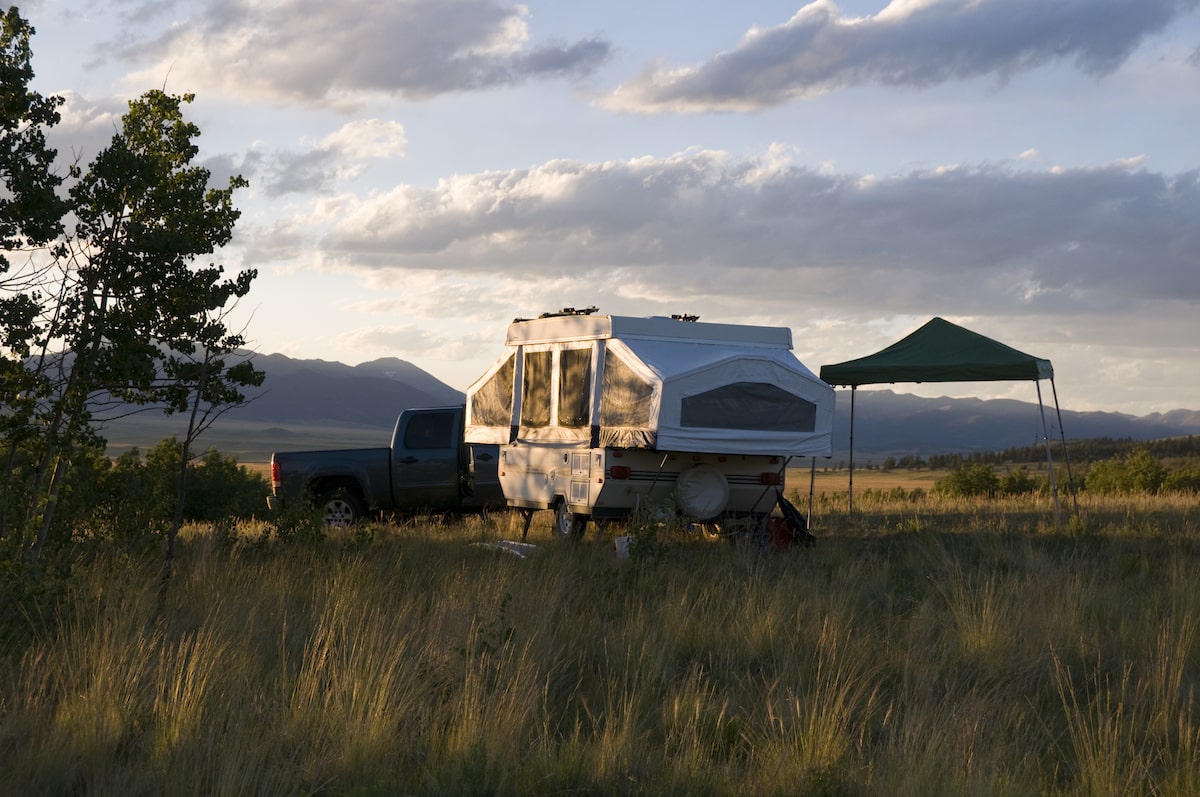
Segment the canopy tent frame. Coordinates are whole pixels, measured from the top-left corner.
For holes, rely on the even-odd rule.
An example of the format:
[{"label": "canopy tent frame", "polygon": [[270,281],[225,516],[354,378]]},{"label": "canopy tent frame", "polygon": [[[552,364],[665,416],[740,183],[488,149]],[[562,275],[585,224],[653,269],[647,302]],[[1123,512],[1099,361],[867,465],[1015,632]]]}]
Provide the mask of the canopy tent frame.
[{"label": "canopy tent frame", "polygon": [[1056,525],[1061,528],[1061,515],[1049,433],[1040,380],[1048,379],[1051,385],[1071,493],[1074,500],[1073,479],[1052,366],[1049,360],[1032,356],[936,316],[907,336],[874,354],[840,363],[821,366],[820,377],[833,387],[851,387],[849,482],[849,511],[853,512],[854,437],[856,391],[860,385],[903,382],[1034,381],[1036,387],[1043,444],[1046,452],[1051,492],[1053,497]]}]

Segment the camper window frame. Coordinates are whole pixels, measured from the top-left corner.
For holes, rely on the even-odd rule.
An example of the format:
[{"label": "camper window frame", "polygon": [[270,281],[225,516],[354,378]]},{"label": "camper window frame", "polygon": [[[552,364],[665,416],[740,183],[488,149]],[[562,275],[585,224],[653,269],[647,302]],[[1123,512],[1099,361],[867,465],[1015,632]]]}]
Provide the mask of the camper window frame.
[{"label": "camper window frame", "polygon": [[[515,385],[515,393],[520,396],[519,409],[516,413],[522,434],[527,430],[535,434],[540,430],[562,429],[574,434],[587,433],[596,416],[597,366],[597,341],[568,341],[523,345],[519,347],[522,367],[518,369],[519,383]],[[577,425],[563,423],[564,383],[562,353],[573,351],[586,351],[586,402],[581,395],[577,409],[586,407],[586,417]],[[539,372],[549,354],[549,383]],[[528,408],[531,400],[538,411],[536,416],[531,415]],[[543,404],[542,397],[547,390],[547,404]],[[549,413],[543,424],[543,408]],[[531,370],[536,380],[530,380]],[[531,393],[531,388],[536,388],[536,393]]]}]

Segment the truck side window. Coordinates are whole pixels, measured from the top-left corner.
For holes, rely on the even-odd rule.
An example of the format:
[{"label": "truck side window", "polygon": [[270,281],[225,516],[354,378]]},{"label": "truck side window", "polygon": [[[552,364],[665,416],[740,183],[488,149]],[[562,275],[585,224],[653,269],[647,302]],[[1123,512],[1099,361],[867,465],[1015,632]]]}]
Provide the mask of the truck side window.
[{"label": "truck side window", "polygon": [[416,415],[409,419],[404,436],[404,447],[410,449],[441,449],[454,448],[453,432],[454,428],[454,415],[449,412],[431,412]]}]

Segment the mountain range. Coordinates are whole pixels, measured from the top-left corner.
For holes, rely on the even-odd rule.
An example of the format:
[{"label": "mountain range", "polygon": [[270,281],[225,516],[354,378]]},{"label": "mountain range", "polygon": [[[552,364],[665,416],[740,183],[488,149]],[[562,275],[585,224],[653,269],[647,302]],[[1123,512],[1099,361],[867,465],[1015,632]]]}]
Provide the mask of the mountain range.
[{"label": "mountain range", "polygon": [[[385,358],[355,366],[330,361],[295,359],[279,354],[255,355],[254,364],[268,374],[263,387],[249,392],[247,404],[228,410],[200,440],[202,448],[212,446],[247,463],[268,461],[271,451],[386,445],[397,414],[404,408],[462,403],[464,395],[413,364],[397,358]],[[859,389],[854,400],[854,452],[856,463],[893,456],[993,451],[1039,444],[1042,439],[1042,414],[1036,401],[986,400],[975,398],[928,398],[886,390]],[[1102,438],[1146,440],[1200,433],[1200,411],[1182,409],[1139,417],[1115,412],[1076,412],[1062,407],[1060,424],[1068,440]],[[136,447],[143,451],[169,435],[182,435],[182,419],[145,412],[109,425],[104,431],[112,454]],[[838,390],[834,426],[834,458],[846,458],[850,448],[850,391]],[[1059,417],[1051,398],[1044,409],[1051,439],[1060,437]]]}]

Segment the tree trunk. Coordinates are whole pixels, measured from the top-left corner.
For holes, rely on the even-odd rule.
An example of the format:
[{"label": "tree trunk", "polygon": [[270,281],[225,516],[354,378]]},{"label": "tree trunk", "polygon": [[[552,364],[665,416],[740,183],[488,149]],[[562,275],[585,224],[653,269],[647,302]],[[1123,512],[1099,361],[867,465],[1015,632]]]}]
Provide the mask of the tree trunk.
[{"label": "tree trunk", "polygon": [[180,468],[177,480],[176,503],[172,523],[167,533],[166,545],[160,581],[159,604],[160,610],[164,609],[170,582],[172,577],[176,538],[181,528],[184,516],[191,446],[199,432],[197,428],[197,418],[204,391],[207,385],[208,365],[212,354],[206,350],[189,416],[188,425],[182,445]]}]

